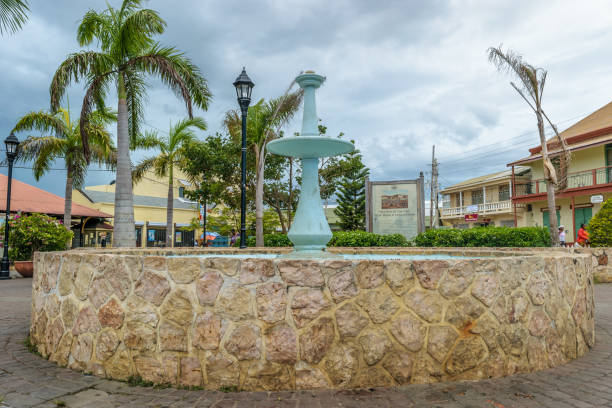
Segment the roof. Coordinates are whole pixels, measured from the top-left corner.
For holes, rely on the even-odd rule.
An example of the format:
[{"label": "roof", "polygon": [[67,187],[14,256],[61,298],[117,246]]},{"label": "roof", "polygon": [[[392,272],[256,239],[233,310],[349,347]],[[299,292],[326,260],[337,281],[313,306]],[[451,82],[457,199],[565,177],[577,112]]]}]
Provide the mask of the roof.
[{"label": "roof", "polygon": [[[606,105],[587,116],[560,133],[560,136],[564,138],[568,146],[570,151],[579,150],[599,145],[606,144],[612,141],[612,101]],[[529,149],[531,155],[508,164],[508,166],[525,163],[541,159],[541,146],[537,146]],[[547,140],[547,145],[549,149],[549,153],[553,155],[562,151],[555,135],[554,136]]]},{"label": "roof", "polygon": [[[505,170],[500,172],[499,172],[481,176],[469,179],[448,187],[440,191],[440,193],[445,193],[470,187],[475,187],[475,186],[498,181],[502,181],[506,179],[511,179],[512,175],[512,170]],[[530,170],[530,168],[525,166],[517,166],[515,169],[515,175],[521,175],[526,172]]]},{"label": "roof", "polygon": [[[78,190],[93,203],[114,203],[115,197],[115,192],[106,192],[84,189],[85,190]],[[167,198],[135,195],[133,197],[133,202],[135,206],[141,206],[158,207],[167,208]],[[197,203],[178,198],[174,198],[173,204],[175,209],[186,209],[193,210],[197,208]]]},{"label": "roof", "polygon": [[[40,213],[54,215],[63,215],[65,202],[64,198],[17,180],[13,178],[11,185],[11,212]],[[72,202],[72,215],[79,217],[89,217],[112,218],[112,215],[79,204]],[[0,175],[0,211],[6,211],[7,179],[9,178],[5,175]]]}]

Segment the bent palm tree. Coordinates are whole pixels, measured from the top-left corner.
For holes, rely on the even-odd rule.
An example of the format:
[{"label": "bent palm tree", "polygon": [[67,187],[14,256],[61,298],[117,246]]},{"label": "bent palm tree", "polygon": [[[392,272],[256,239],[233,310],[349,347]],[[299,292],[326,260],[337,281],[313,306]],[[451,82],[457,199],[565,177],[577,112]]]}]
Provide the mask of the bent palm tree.
[{"label": "bent palm tree", "polygon": [[[88,164],[84,156],[79,121],[70,121],[70,115],[68,109],[60,109],[57,113],[53,114],[44,111],[36,112],[31,112],[23,116],[14,127],[13,132],[37,130],[44,134],[40,136],[30,136],[20,145],[18,159],[25,162],[33,161],[33,173],[37,181],[48,171],[55,160],[64,159],[66,167],[65,203],[64,212],[64,225],[69,230],[71,226],[72,189],[80,189],[83,185],[87,171]],[[115,114],[106,111],[89,113],[88,128],[91,144],[91,157],[95,163],[109,167],[113,167],[116,160],[116,151],[110,134],[106,131],[105,126],[116,120]]]},{"label": "bent palm tree", "polygon": [[27,0],[0,0],[0,34],[10,33],[14,33],[19,30],[28,19],[27,13],[29,9]]},{"label": "bent palm tree", "polygon": [[89,115],[95,105],[102,111],[110,86],[116,86],[118,98],[117,143],[117,175],[116,179],[113,245],[117,247],[135,246],[135,236],[130,153],[130,147],[136,147],[144,114],[145,78],[147,74],[157,76],[185,102],[188,116],[192,117],[193,105],[206,110],[211,97],[206,81],[197,67],[179,51],[171,47],[164,47],[153,41],[152,37],[163,32],[166,24],[156,11],[141,8],[141,0],[124,0],[119,9],[109,7],[101,13],[91,10],[86,13],[78,28],[77,38],[81,46],[90,44],[96,39],[101,51],[84,51],[72,54],[61,64],[54,76],[50,87],[51,109],[56,110],[63,95],[72,81],[85,80],[87,89],[81,109],[80,127],[85,157],[89,158],[89,137],[87,124]]},{"label": "bent palm tree", "polygon": [[173,189],[174,173],[174,166],[180,164],[184,158],[183,153],[186,146],[191,142],[195,140],[195,134],[192,128],[197,128],[201,130],[206,130],[206,124],[204,120],[198,117],[191,119],[186,119],[179,121],[176,125],[171,126],[167,137],[160,138],[159,136],[153,133],[148,134],[141,140],[139,144],[144,147],[151,148],[159,148],[160,154],[156,156],[147,158],[137,165],[133,172],[133,180],[136,182],[142,179],[147,171],[153,169],[158,176],[163,177],[168,176],[169,180],[168,188],[167,209],[166,246],[171,248],[173,241],[173,205],[174,193]]},{"label": "bent palm tree", "polygon": [[[278,98],[273,99],[266,103],[263,99],[249,108],[249,114],[247,118],[247,139],[253,151],[255,157],[256,179],[255,201],[256,213],[256,246],[264,246],[263,235],[263,215],[264,175],[266,152],[266,143],[281,136],[281,128],[289,122],[299,108],[303,97],[303,92],[301,89],[295,92],[286,94]],[[237,110],[230,110],[225,114],[224,124],[233,140],[239,142],[241,135],[241,112]]]},{"label": "bent palm tree", "polygon": [[[559,243],[558,228],[556,214],[555,187],[565,183],[569,158],[564,139],[558,133],[556,127],[545,114],[542,107],[542,97],[547,74],[546,70],[532,66],[523,60],[522,56],[511,50],[503,52],[501,46],[496,48],[492,47],[488,49],[488,59],[496,66],[499,71],[512,72],[520,79],[519,86],[511,81],[511,85],[527,103],[536,115],[539,135],[541,144],[544,173],[547,187],[547,195],[549,215],[549,227],[552,245],[556,247]],[[552,127],[560,143],[563,153],[561,160],[560,173],[564,176],[560,179],[548,155],[548,148],[544,128],[544,119],[546,119]]]}]

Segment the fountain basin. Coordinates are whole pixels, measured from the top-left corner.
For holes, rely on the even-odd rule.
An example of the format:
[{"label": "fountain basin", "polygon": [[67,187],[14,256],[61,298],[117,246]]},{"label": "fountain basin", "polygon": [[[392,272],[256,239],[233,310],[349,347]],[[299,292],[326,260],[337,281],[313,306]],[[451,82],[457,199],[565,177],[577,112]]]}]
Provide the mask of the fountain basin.
[{"label": "fountain basin", "polygon": [[313,158],[330,157],[348,153],[354,150],[354,145],[350,142],[345,140],[318,136],[296,136],[277,139],[269,142],[266,147],[270,152],[279,155],[300,158]]},{"label": "fountain basin", "polygon": [[264,250],[171,249],[167,250],[88,250],[35,254],[30,338],[41,354],[60,365],[116,380],[138,375],[148,381],[214,389],[232,385],[244,390],[261,390],[368,387],[497,377],[557,366],[586,353],[594,343],[594,324],[592,264],[590,255],[551,251],[390,248],[378,249],[330,248],[329,252],[343,254],[350,259],[297,259],[269,258],[291,252],[291,248]]}]

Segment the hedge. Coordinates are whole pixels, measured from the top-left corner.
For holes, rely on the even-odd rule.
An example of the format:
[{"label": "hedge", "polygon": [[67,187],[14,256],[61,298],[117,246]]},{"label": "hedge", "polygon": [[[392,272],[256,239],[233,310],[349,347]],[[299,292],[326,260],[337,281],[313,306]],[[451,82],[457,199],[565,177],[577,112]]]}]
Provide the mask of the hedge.
[{"label": "hedge", "polygon": [[429,230],[417,236],[413,241],[415,246],[426,247],[546,247],[551,245],[549,231],[546,227],[523,227],[519,228],[501,227],[477,227],[466,229],[437,229]]},{"label": "hedge", "polygon": [[589,240],[594,247],[608,247],[612,246],[612,198],[609,198],[602,206],[602,207],[589,222],[587,227],[586,227],[589,233]]},{"label": "hedge", "polygon": [[[388,247],[407,246],[410,244],[402,234],[381,235],[362,231],[340,231],[332,233],[334,234],[327,246],[344,247]],[[264,247],[286,247],[293,246],[286,234],[264,234]],[[255,247],[255,237],[252,236],[247,239],[247,246],[251,247]],[[234,246],[238,246],[239,239]]]}]

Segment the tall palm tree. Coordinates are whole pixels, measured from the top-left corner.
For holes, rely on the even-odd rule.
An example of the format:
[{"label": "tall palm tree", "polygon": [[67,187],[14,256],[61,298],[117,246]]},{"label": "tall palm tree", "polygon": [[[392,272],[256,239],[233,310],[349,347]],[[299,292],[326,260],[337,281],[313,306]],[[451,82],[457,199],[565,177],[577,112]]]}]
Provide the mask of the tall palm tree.
[{"label": "tall palm tree", "polygon": [[[19,150],[18,160],[26,162],[33,161],[33,172],[36,180],[46,173],[57,159],[64,159],[66,167],[64,226],[69,230],[71,226],[72,190],[82,188],[87,171],[88,164],[84,155],[79,120],[71,121],[69,110],[61,108],[55,114],[42,111],[29,113],[23,116],[14,127],[13,132],[38,130],[43,136],[30,136],[20,145]],[[104,127],[117,119],[115,114],[108,111],[93,111],[89,116],[87,125],[90,138],[90,146],[91,158],[95,163],[112,168],[116,161],[116,151],[110,134]]]},{"label": "tall palm tree", "polygon": [[[292,93],[286,93],[282,96],[266,102],[262,99],[249,108],[249,113],[247,119],[247,141],[253,151],[255,158],[256,177],[255,196],[256,218],[256,246],[264,246],[263,235],[263,215],[264,175],[266,152],[265,148],[268,142],[281,136],[281,128],[288,123],[299,109],[303,96],[302,89]],[[241,112],[237,110],[230,110],[225,114],[224,124],[233,139],[238,142],[241,136]]]},{"label": "tall palm tree", "polygon": [[161,177],[168,177],[169,181],[168,186],[167,208],[166,247],[171,247],[173,242],[173,212],[174,188],[173,184],[174,178],[174,167],[180,164],[184,159],[183,151],[187,145],[195,140],[194,128],[202,130],[206,130],[207,126],[203,119],[196,117],[191,119],[185,119],[170,127],[167,137],[161,137],[154,133],[150,133],[143,137],[140,143],[143,147],[152,148],[158,148],[160,151],[159,155],[151,157],[145,159],[136,166],[133,172],[133,180],[136,182],[142,179],[147,171],[154,170],[156,174]]},{"label": "tall palm tree", "polygon": [[21,29],[21,28],[28,18],[27,13],[29,9],[27,0],[0,0],[0,34],[13,33]]},{"label": "tall palm tree", "polygon": [[[539,135],[541,144],[544,175],[546,182],[547,196],[549,215],[549,227],[552,245],[557,247],[559,243],[555,196],[555,187],[564,186],[570,157],[563,137],[559,135],[556,127],[546,115],[542,107],[542,97],[548,71],[533,66],[524,61],[521,55],[511,50],[503,51],[500,46],[488,48],[488,60],[493,63],[499,71],[513,73],[519,80],[518,85],[512,81],[510,84],[526,102],[536,115]],[[549,157],[547,142],[544,129],[544,118],[548,121],[554,130],[562,148],[560,171],[558,174]]]},{"label": "tall palm tree", "polygon": [[163,33],[166,22],[153,10],[141,8],[142,0],[124,0],[119,10],[109,6],[102,13],[91,10],[86,13],[78,28],[77,38],[81,46],[90,45],[95,39],[101,51],[86,50],[72,54],[58,67],[50,86],[51,107],[54,112],[59,106],[59,101],[72,81],[85,81],[87,90],[82,105],[80,127],[85,155],[89,159],[89,137],[87,124],[89,113],[95,104],[99,110],[104,107],[110,86],[116,87],[118,98],[117,143],[117,166],[113,244],[117,247],[127,247],[136,245],[131,174],[130,147],[136,147],[144,114],[144,104],[146,85],[145,79],[147,74],[159,77],[163,83],[171,88],[185,102],[188,116],[193,118],[192,105],[207,110],[211,96],[206,80],[198,69],[191,61],[175,48],[162,46],[153,40],[153,36]]}]

